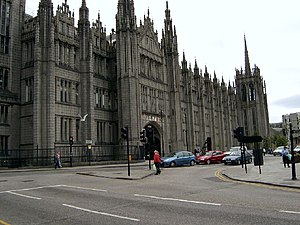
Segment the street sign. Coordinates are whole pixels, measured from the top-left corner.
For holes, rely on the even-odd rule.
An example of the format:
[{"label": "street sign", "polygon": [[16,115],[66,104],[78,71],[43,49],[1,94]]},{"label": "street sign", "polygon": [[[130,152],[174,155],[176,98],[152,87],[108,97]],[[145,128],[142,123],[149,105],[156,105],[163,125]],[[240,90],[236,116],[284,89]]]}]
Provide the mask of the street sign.
[{"label": "street sign", "polygon": [[260,142],[264,139],[260,136],[245,136],[242,138],[242,142],[245,143],[251,143]]},{"label": "street sign", "polygon": [[91,140],[86,140],[86,144],[92,144],[94,142]]}]

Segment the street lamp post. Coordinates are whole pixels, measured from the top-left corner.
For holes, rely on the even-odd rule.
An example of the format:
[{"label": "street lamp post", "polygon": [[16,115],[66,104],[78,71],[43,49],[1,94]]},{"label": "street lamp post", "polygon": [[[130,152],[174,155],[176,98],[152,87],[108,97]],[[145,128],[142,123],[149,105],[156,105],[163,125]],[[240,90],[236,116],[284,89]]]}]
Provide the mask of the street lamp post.
[{"label": "street lamp post", "polygon": [[292,170],[292,180],[297,180],[296,174],[295,161],[294,153],[293,138],[293,134],[292,123],[289,124],[290,128],[289,126],[290,130],[290,136],[291,152],[291,162],[292,166],[291,164],[292,168],[291,168]]},{"label": "street lamp post", "polygon": [[164,146],[164,142],[163,135],[164,129],[163,125],[164,127],[163,118],[164,115],[162,110],[160,111],[161,121],[162,130],[161,137],[161,143],[162,155],[164,158],[165,155]]},{"label": "street lamp post", "polygon": [[187,116],[185,112],[184,116],[185,116],[186,130],[186,139],[187,151],[189,151],[188,137],[188,125]]}]

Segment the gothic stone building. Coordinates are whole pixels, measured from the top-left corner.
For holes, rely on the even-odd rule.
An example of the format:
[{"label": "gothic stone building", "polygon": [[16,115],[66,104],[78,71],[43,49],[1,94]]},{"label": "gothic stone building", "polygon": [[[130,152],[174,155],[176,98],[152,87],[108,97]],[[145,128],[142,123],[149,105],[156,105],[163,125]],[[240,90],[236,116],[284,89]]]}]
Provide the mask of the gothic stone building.
[{"label": "gothic stone building", "polygon": [[[166,5],[164,24],[160,41],[148,12],[143,21],[136,22],[134,0],[118,0],[116,20],[116,26],[109,35],[102,25],[99,14],[96,22],[90,23],[89,10],[84,0],[79,10],[79,19],[75,25],[74,13],[70,11],[67,0],[55,9],[51,0],[40,0],[37,16],[31,17],[25,14],[25,0],[0,0],[0,152],[1,156],[7,154],[7,149],[53,148],[58,144],[67,144],[70,136],[74,138],[74,144],[85,144],[87,140],[92,140],[94,145],[116,145],[123,144],[120,134],[121,127],[128,127],[130,145],[140,146],[140,130],[151,125],[154,131],[154,147],[166,152],[182,149],[192,150],[197,147],[202,147],[207,137],[211,137],[213,148],[225,150],[238,143],[233,138],[232,130],[239,126],[245,127],[246,135],[255,135],[268,136],[269,124],[266,89],[258,67],[251,69],[245,39],[245,69],[236,70],[235,83],[226,85],[223,79],[218,80],[216,74],[211,75],[206,67],[203,71],[199,69],[196,60],[193,66],[188,64],[183,52],[183,59],[179,59],[176,28],[173,23],[167,1]],[[80,118],[87,114],[86,118],[83,122]]]}]

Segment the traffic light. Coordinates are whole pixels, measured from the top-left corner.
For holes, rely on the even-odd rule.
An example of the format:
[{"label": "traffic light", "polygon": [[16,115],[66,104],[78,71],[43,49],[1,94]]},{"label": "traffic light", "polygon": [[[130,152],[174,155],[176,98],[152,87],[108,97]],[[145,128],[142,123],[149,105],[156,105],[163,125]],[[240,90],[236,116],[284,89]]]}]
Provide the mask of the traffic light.
[{"label": "traffic light", "polygon": [[147,142],[146,131],[147,130],[143,129],[140,131],[140,141],[143,142]]},{"label": "traffic light", "polygon": [[69,144],[72,145],[73,145],[74,141],[73,143],[73,136],[69,136]]},{"label": "traffic light", "polygon": [[234,134],[234,138],[238,139],[239,142],[242,142],[244,135],[244,127],[240,127],[236,128],[234,131],[233,129]]},{"label": "traffic light", "polygon": [[121,137],[124,139],[128,139],[128,127],[122,127],[121,130]]},{"label": "traffic light", "polygon": [[149,143],[153,143],[154,137],[153,132],[153,128],[150,126],[149,125],[146,129],[146,135],[148,142]]},{"label": "traffic light", "polygon": [[212,146],[211,137],[207,137],[206,144],[207,142],[207,149],[208,151],[212,150]]}]

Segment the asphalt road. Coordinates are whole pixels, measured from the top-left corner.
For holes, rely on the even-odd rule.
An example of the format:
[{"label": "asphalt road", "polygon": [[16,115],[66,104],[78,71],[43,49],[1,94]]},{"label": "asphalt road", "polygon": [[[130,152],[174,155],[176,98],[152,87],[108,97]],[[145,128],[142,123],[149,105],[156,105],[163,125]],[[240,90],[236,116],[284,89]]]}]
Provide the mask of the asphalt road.
[{"label": "asphalt road", "polygon": [[141,180],[123,180],[77,175],[78,169],[27,172],[19,173],[0,173],[0,224],[10,225],[33,224],[86,224],[90,225],[95,224],[111,225],[116,224],[176,224],[180,225],[199,224],[231,224],[271,224],[300,224],[300,213],[299,192],[279,190],[257,186],[223,181],[215,176],[215,171],[223,167],[222,163],[215,165],[197,165],[193,167],[165,168],[160,176],[151,176]]}]

